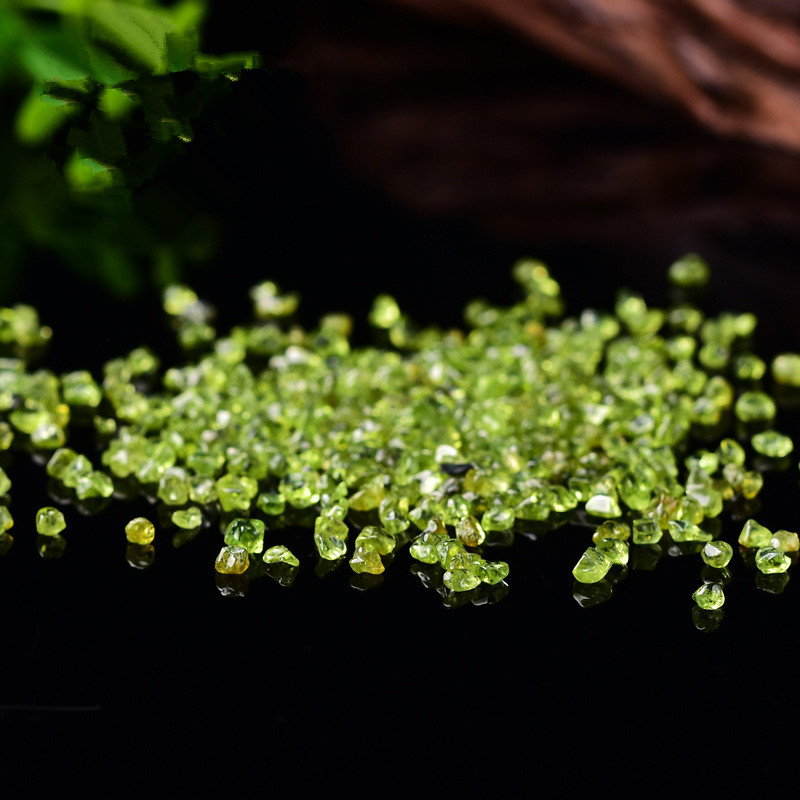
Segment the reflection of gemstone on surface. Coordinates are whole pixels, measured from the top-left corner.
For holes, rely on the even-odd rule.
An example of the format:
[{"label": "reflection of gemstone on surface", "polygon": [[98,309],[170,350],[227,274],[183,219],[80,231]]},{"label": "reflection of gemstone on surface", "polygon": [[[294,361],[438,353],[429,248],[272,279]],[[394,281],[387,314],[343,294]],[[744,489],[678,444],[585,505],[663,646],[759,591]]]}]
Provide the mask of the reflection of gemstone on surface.
[{"label": "reflection of gemstone on surface", "polygon": [[140,570],[149,568],[153,565],[155,558],[155,547],[151,544],[139,544],[129,543],[126,548],[126,561],[132,567]]},{"label": "reflection of gemstone on surface", "polygon": [[59,534],[51,535],[46,535],[38,534],[36,537],[36,548],[39,555],[45,559],[57,559],[62,557],[66,548],[66,539]]},{"label": "reflection of gemstone on surface", "polygon": [[724,616],[724,612],[722,608],[716,609],[708,609],[695,605],[692,610],[692,620],[697,630],[702,632],[709,633],[716,631],[719,627]]}]

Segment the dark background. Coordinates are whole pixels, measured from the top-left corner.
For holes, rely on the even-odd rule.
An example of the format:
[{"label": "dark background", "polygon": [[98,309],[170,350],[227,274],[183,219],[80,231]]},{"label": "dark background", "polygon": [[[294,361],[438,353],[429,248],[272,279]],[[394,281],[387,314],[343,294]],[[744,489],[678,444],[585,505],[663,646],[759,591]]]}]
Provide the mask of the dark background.
[{"label": "dark background", "polygon": [[[7,797],[36,797],[43,791],[144,797],[326,792],[332,796],[543,794],[657,795],[671,788],[685,797],[755,782],[779,790],[794,763],[800,590],[793,579],[780,597],[763,593],[736,554],[722,626],[712,635],[694,630],[690,597],[700,581],[698,557],[663,558],[654,572],[631,572],[608,603],[584,610],[572,598],[571,568],[587,544],[588,529],[568,527],[537,541],[520,539],[500,556],[510,563],[509,594],[499,604],[449,609],[409,571],[410,558],[400,555],[375,591],[355,591],[347,566],[321,580],[314,575],[310,536],[288,533],[304,565],[290,590],[262,577],[242,599],[221,596],[211,566],[220,541],[212,529],[179,550],[162,534],[151,569],[136,572],[125,563],[124,523],[147,505],[116,506],[93,518],[68,512],[67,554],[52,563],[36,556],[30,518],[47,500],[41,467],[18,460],[12,467],[15,547],[0,565],[3,647],[0,662],[0,725]],[[277,54],[270,74],[252,74],[208,112],[184,158],[164,169],[151,207],[166,210],[175,196],[209,209],[221,220],[221,248],[213,267],[193,273],[189,281],[218,307],[221,329],[245,319],[248,286],[267,276],[303,294],[301,318],[310,325],[321,312],[343,308],[362,322],[374,294],[388,290],[419,321],[458,325],[464,302],[478,295],[506,304],[515,298],[509,267],[520,256],[543,257],[562,284],[571,312],[590,304],[608,308],[621,284],[642,292],[654,305],[667,303],[666,266],[685,251],[701,251],[715,272],[705,307],[756,311],[761,355],[800,348],[796,156],[712,138],[671,109],[653,104],[559,63],[501,31],[457,29],[363,3],[329,3],[298,10],[275,4],[273,24],[227,30],[222,23],[208,25],[207,50],[260,48]],[[19,299],[35,303],[56,334],[47,365],[57,370],[92,367],[143,342],[169,357],[174,353],[154,295],[121,304],[43,260],[29,271]],[[759,520],[770,527],[796,528],[797,471],[768,476]],[[722,533],[734,542],[742,521],[727,520]],[[790,432],[800,428],[786,410],[779,423]]]}]

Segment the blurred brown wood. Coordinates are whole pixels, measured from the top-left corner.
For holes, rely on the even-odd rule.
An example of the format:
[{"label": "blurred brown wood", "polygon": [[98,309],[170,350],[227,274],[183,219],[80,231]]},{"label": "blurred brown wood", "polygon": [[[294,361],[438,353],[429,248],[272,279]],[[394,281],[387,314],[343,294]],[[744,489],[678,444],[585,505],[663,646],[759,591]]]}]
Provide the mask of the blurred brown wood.
[{"label": "blurred brown wood", "polygon": [[663,98],[680,105],[711,131],[722,135],[740,137],[796,150],[800,148],[800,3],[777,0],[379,0],[400,5],[442,18],[473,24],[497,21],[560,56],[652,98]]},{"label": "blurred brown wood", "polygon": [[[284,64],[306,76],[309,108],[331,141],[346,176],[416,217],[460,224],[466,237],[471,230],[524,252],[565,262],[565,248],[595,261],[600,254],[636,280],[599,273],[596,279],[619,283],[661,281],[665,265],[686,251],[698,251],[727,272],[719,295],[733,308],[745,297],[756,297],[770,280],[784,288],[787,298],[800,293],[800,278],[795,255],[800,249],[800,159],[795,152],[711,134],[665,100],[643,99],[633,92],[567,64],[496,26],[458,26],[374,0],[329,0],[288,53]],[[751,269],[771,259],[772,269]]]}]

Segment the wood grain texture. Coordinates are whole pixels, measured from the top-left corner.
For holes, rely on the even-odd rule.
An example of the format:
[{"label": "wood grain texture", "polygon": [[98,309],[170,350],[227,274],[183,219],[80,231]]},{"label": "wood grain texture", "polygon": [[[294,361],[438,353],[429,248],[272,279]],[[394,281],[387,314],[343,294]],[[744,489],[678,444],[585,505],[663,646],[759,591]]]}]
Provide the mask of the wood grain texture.
[{"label": "wood grain texture", "polygon": [[379,0],[470,25],[496,21],[563,58],[650,97],[663,98],[686,109],[705,127],[721,135],[743,138],[796,150],[800,148],[800,3],[769,0],[539,0]]}]

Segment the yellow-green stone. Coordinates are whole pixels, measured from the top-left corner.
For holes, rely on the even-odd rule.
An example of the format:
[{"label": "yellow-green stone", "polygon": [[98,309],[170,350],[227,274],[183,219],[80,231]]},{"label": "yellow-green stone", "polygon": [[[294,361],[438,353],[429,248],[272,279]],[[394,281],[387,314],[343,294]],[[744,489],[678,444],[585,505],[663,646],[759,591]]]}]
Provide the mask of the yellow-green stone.
[{"label": "yellow-green stone", "polygon": [[772,375],[777,383],[793,387],[800,387],[800,354],[796,353],[784,353],[774,357],[771,367]]},{"label": "yellow-green stone", "polygon": [[572,571],[574,578],[581,583],[595,583],[603,579],[608,572],[612,563],[605,553],[595,548],[589,548],[583,554]]},{"label": "yellow-green stone", "polygon": [[232,547],[243,547],[249,554],[260,554],[263,550],[264,543],[265,523],[258,519],[236,518],[231,521],[227,527],[224,537],[225,544]]},{"label": "yellow-green stone", "polygon": [[408,516],[409,508],[407,499],[403,498],[399,499],[391,496],[386,496],[379,505],[379,518],[386,531],[392,534],[396,534],[401,533],[409,527],[410,523]]},{"label": "yellow-green stone", "polygon": [[395,299],[391,296],[387,294],[381,294],[375,298],[369,316],[369,321],[374,327],[382,329],[389,329],[400,321],[401,315],[400,309]]},{"label": "yellow-green stone", "polygon": [[773,533],[752,519],[748,519],[743,527],[738,538],[739,544],[749,548],[760,548],[769,546]]},{"label": "yellow-green stone", "polygon": [[14,432],[10,425],[4,421],[0,421],[0,451],[8,450],[11,446],[14,440]]},{"label": "yellow-green stone", "polygon": [[0,467],[0,496],[7,494],[10,490],[12,486],[12,482],[2,467]]},{"label": "yellow-green stone", "polygon": [[755,498],[763,487],[763,477],[760,472],[750,471],[746,471],[743,475],[739,489],[743,497],[747,499],[751,499]]},{"label": "yellow-green stone", "polygon": [[457,539],[445,538],[438,543],[436,548],[439,564],[446,570],[450,569],[455,559],[459,558],[465,554],[465,548]]},{"label": "yellow-green stone", "polygon": [[283,563],[295,567],[299,566],[299,560],[288,548],[283,545],[276,545],[269,548],[263,553],[262,560],[268,564]]},{"label": "yellow-green stone", "polygon": [[155,526],[147,519],[143,517],[138,517],[129,521],[125,528],[126,537],[129,543],[143,545],[150,544],[154,540],[155,534]]},{"label": "yellow-green stone", "polygon": [[713,538],[711,534],[700,529],[697,525],[681,520],[668,520],[668,530],[672,539],[676,542],[709,541]]},{"label": "yellow-green stone", "polygon": [[792,452],[793,448],[793,443],[790,437],[773,430],[768,430],[754,434],[751,439],[751,443],[755,451],[765,456],[772,458],[780,458],[785,456]]},{"label": "yellow-green stone", "polygon": [[377,526],[365,526],[356,537],[355,542],[356,547],[362,546],[367,550],[371,550],[383,555],[387,555],[395,549],[397,542],[395,538]]},{"label": "yellow-green stone", "polygon": [[706,285],[710,278],[710,270],[706,262],[698,254],[688,254],[669,266],[668,273],[668,280],[674,285],[683,288],[698,288]]},{"label": "yellow-green stone", "polygon": [[59,510],[53,507],[43,507],[38,510],[36,514],[36,529],[39,534],[47,536],[54,536],[60,533],[66,528],[66,522],[63,513]]},{"label": "yellow-green stone", "polygon": [[756,553],[755,558],[755,564],[759,571],[765,574],[782,573],[787,571],[791,562],[789,557],[784,553],[771,546],[760,547]]},{"label": "yellow-green stone", "polygon": [[325,560],[334,561],[344,556],[347,551],[348,526],[343,522],[333,517],[323,516],[318,516],[315,522],[314,542],[320,557]]},{"label": "yellow-green stone", "polygon": [[485,541],[485,534],[477,520],[474,516],[469,515],[458,521],[455,527],[456,537],[464,546],[471,547],[477,547]]},{"label": "yellow-green stone", "polygon": [[8,530],[14,525],[14,521],[10,511],[7,506],[0,505],[0,533]]},{"label": "yellow-green stone", "polygon": [[7,555],[13,545],[14,537],[5,530],[0,530],[0,557]]},{"label": "yellow-green stone", "polygon": [[796,552],[800,551],[800,538],[797,533],[784,530],[778,530],[772,536],[770,540],[769,545],[782,552]]},{"label": "yellow-green stone", "polygon": [[723,589],[719,584],[713,583],[708,583],[700,587],[693,593],[692,597],[696,603],[701,609],[712,610],[721,608],[725,601],[725,597]]},{"label": "yellow-green stone", "polygon": [[737,356],[734,360],[734,373],[739,380],[744,381],[758,381],[764,376],[767,366],[763,360],[754,354],[750,353],[745,353]]},{"label": "yellow-green stone", "polygon": [[631,536],[631,530],[629,524],[616,520],[607,520],[600,525],[595,531],[592,536],[593,543],[597,544],[605,539],[613,539],[623,541],[629,540]]},{"label": "yellow-green stone", "polygon": [[249,556],[247,550],[241,547],[223,546],[215,560],[215,569],[218,573],[225,574],[239,575],[245,572],[249,565]]},{"label": "yellow-green stone", "polygon": [[726,542],[719,540],[706,542],[701,553],[701,558],[709,566],[720,569],[726,567],[732,558],[733,550],[731,546]]},{"label": "yellow-green stone", "polygon": [[195,507],[189,507],[189,508],[177,510],[172,513],[171,518],[173,524],[182,529],[187,530],[192,530],[199,527],[202,523],[202,514],[199,508]]},{"label": "yellow-green stone", "polygon": [[181,468],[173,468],[166,469],[160,479],[157,495],[162,502],[169,506],[178,506],[183,505],[189,500],[189,485],[186,472]]},{"label": "yellow-green stone", "polygon": [[227,474],[216,481],[216,488],[220,504],[224,511],[248,511],[252,501],[258,493],[258,486],[255,480],[247,476]]},{"label": "yellow-green stone", "polygon": [[734,412],[737,418],[743,422],[768,421],[774,418],[776,414],[776,406],[774,401],[771,397],[764,393],[759,391],[749,391],[743,393],[736,401],[734,408]]},{"label": "yellow-green stone", "polygon": [[585,505],[586,512],[593,516],[609,518],[617,517],[621,516],[621,510],[618,501],[614,496],[601,494],[596,494],[588,499]]},{"label": "yellow-green stone", "polygon": [[633,521],[633,532],[632,536],[634,544],[653,544],[659,542],[662,537],[662,531],[656,520],[648,518],[644,519],[638,519]]},{"label": "yellow-green stone", "polygon": [[481,518],[480,525],[484,531],[505,531],[513,528],[515,518],[514,509],[499,506],[493,506],[485,511]]},{"label": "yellow-green stone", "polygon": [[603,553],[609,560],[612,564],[627,565],[629,558],[629,549],[626,543],[622,541],[614,539],[604,539],[598,542],[594,545],[598,551]]},{"label": "yellow-green stone", "polygon": [[409,549],[409,554],[414,558],[422,563],[431,564],[437,563],[439,559],[437,548],[440,543],[445,540],[441,535],[434,533],[424,532],[413,542]]},{"label": "yellow-green stone", "polygon": [[383,572],[385,568],[377,551],[369,550],[363,546],[357,546],[349,563],[354,572],[359,573],[365,573],[377,575]]},{"label": "yellow-green stone", "polygon": [[[717,454],[722,465],[733,464],[739,466],[743,466],[745,462],[746,456],[745,450],[735,439],[725,438],[720,443],[717,449]],[[703,468],[711,472],[715,471],[715,466],[710,464]]]},{"label": "yellow-green stone", "polygon": [[443,582],[445,586],[455,592],[462,592],[472,590],[481,584],[481,578],[472,571],[464,568],[456,568],[445,572],[443,578]]},{"label": "yellow-green stone", "polygon": [[257,507],[262,513],[268,516],[277,516],[284,513],[286,503],[284,499],[279,493],[270,492],[266,492],[259,495],[257,501]]},{"label": "yellow-green stone", "polygon": [[506,562],[496,561],[484,561],[478,572],[481,581],[490,585],[495,585],[503,581],[509,575],[509,566]]},{"label": "yellow-green stone", "polygon": [[162,304],[165,312],[172,316],[182,316],[188,312],[199,300],[197,294],[190,288],[186,286],[178,284],[174,284],[165,289],[162,296]]}]

